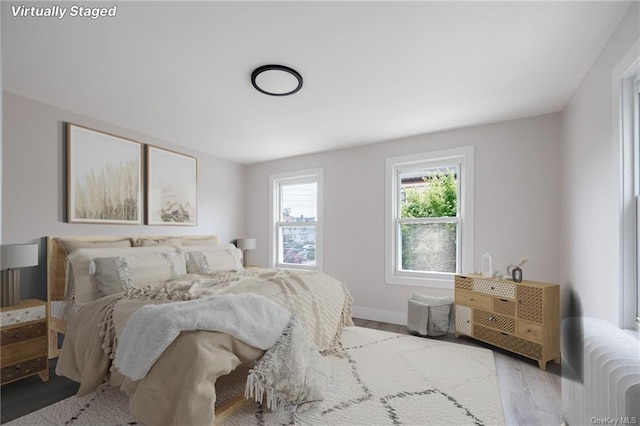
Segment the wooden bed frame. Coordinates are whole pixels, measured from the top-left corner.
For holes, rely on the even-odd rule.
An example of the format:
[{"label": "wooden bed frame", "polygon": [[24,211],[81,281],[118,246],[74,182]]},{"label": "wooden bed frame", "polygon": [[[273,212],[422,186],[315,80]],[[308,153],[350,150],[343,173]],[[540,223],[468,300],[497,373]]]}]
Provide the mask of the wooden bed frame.
[{"label": "wooden bed frame", "polygon": [[47,310],[49,313],[49,338],[48,355],[49,359],[58,357],[59,353],[58,344],[58,334],[66,334],[66,330],[67,326],[66,321],[56,318],[51,315],[51,303],[57,301],[64,301],[65,291],[65,262],[68,254],[66,249],[61,240],[81,242],[109,242],[140,238],[143,239],[158,239],[175,238],[186,239],[192,242],[199,240],[209,240],[214,239],[217,245],[218,239],[217,235],[184,235],[180,236],[168,235],[138,235],[134,236],[81,236],[63,237],[47,236]]}]

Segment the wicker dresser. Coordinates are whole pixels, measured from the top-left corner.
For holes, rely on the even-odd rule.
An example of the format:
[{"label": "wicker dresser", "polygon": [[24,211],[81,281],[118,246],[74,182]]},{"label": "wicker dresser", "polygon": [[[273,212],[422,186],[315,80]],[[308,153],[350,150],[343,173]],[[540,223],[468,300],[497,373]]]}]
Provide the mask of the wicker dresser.
[{"label": "wicker dresser", "polygon": [[548,361],[560,362],[559,301],[559,286],[555,284],[527,281],[516,283],[510,280],[501,280],[475,275],[455,275],[455,336],[466,335],[538,361],[540,368],[544,370]]},{"label": "wicker dresser", "polygon": [[47,341],[48,335],[46,302],[34,299],[25,300],[14,306],[0,308],[1,331],[1,346],[0,350],[1,378],[0,383],[5,384],[31,375],[38,374],[42,381],[47,381],[49,377],[49,372],[47,352]]}]

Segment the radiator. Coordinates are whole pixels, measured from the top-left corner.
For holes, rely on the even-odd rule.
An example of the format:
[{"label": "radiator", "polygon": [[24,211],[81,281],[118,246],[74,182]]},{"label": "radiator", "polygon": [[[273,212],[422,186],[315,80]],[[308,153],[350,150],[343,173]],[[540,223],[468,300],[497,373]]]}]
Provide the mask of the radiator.
[{"label": "radiator", "polygon": [[562,411],[565,422],[570,426],[601,424],[640,424],[640,340],[606,321],[585,317],[572,317],[562,320],[562,377],[561,381],[562,391]]}]

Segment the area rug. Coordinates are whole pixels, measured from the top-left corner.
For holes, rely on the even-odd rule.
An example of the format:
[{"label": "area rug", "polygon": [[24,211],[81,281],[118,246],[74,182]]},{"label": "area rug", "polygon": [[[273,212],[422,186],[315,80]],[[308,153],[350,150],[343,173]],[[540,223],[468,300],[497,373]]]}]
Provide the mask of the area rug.
[{"label": "area rug", "polygon": [[[344,330],[342,340],[342,357],[328,357],[332,372],[332,385],[320,407],[301,417],[297,423],[325,425],[503,425],[504,420],[493,355],[490,350],[414,336],[357,327],[350,327]],[[11,426],[42,425],[115,425],[138,424],[128,411],[126,395],[114,388],[103,386],[94,393],[82,398],[72,397],[6,424]],[[247,402],[222,422],[222,426],[280,425],[275,415],[256,403]],[[247,375],[240,373],[220,384],[219,399],[223,401],[230,398],[243,387],[242,378]]]}]

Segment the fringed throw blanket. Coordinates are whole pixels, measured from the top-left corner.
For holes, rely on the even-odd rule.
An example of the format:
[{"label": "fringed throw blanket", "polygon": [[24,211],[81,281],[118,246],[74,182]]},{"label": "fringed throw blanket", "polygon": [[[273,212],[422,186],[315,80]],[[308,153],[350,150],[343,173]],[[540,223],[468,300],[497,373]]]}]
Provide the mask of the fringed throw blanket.
[{"label": "fringed throw blanket", "polygon": [[129,318],[119,338],[114,361],[115,367],[126,376],[134,380],[142,379],[162,353],[182,331],[200,330],[217,331],[227,333],[252,346],[267,351],[249,375],[246,396],[261,402],[266,402],[266,406],[286,418],[305,411],[315,403],[320,402],[328,381],[323,361],[317,349],[295,315],[291,315],[284,308],[264,297],[252,294],[229,294],[176,303],[144,306]]},{"label": "fringed throw blanket", "polygon": [[[343,326],[351,324],[351,296],[343,284],[326,274],[315,272],[296,272],[262,269],[222,273],[206,276],[190,275],[125,295],[119,294],[105,297],[81,306],[69,325],[56,372],[81,383],[79,395],[85,395],[93,391],[105,380],[124,391],[129,397],[131,413],[142,423],[158,425],[183,424],[212,424],[214,419],[215,389],[216,378],[228,374],[242,363],[261,362],[266,370],[256,369],[249,381],[254,391],[253,395],[274,406],[285,404],[273,397],[272,390],[277,389],[279,380],[272,360],[282,360],[281,355],[264,357],[264,351],[243,342],[229,334],[209,331],[182,331],[159,357],[145,376],[139,380],[128,379],[116,369],[111,369],[118,342],[129,318],[146,305],[171,305],[187,300],[199,300],[211,296],[253,294],[263,296],[285,309],[288,313],[297,315],[301,327],[292,327],[293,333],[278,333],[279,339],[270,351],[276,353],[285,353],[284,359],[305,358],[304,350],[296,350],[293,356],[288,350],[295,345],[279,344],[295,333],[306,334],[315,345],[309,352],[324,361],[317,353],[331,351],[339,341]],[[296,401],[289,395],[287,404],[297,405],[296,414],[301,413],[310,402],[322,397],[310,393]],[[322,363],[311,361],[308,376]],[[305,371],[292,361],[286,367]],[[296,377],[296,372],[281,377]]]}]

